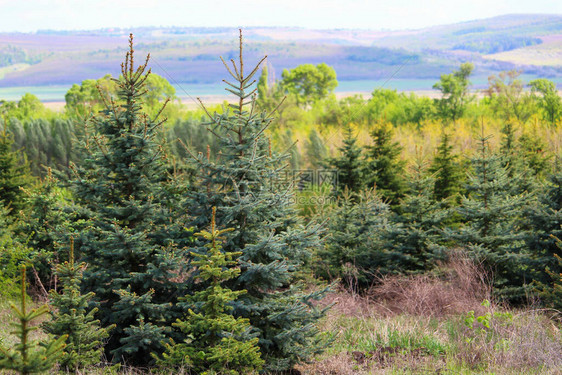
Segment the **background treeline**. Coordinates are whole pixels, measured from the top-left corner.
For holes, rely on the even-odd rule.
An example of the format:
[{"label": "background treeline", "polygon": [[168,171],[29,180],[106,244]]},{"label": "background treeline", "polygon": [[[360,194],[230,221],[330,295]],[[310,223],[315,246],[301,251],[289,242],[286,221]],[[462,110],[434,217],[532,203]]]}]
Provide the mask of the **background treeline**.
[{"label": "background treeline", "polygon": [[[15,103],[1,103],[3,133],[0,138],[1,266],[0,280],[5,298],[21,297],[21,328],[37,316],[26,314],[25,275],[38,295],[50,291],[50,302],[55,308],[44,328],[55,340],[26,348],[27,330],[18,330],[23,345],[1,350],[0,366],[24,372],[31,366],[47,368],[57,361],[67,371],[99,362],[100,358],[142,366],[186,367],[198,373],[246,373],[259,370],[283,374],[325,349],[332,338],[318,332],[317,323],[326,312],[314,303],[327,291],[317,281],[340,281],[349,288],[365,291],[385,275],[437,272],[439,263],[460,248],[492,273],[496,297],[516,305],[533,296],[539,296],[544,303],[560,308],[562,177],[558,160],[562,103],[554,84],[541,78],[525,85],[513,71],[492,78],[485,96],[476,97],[469,90],[473,65],[466,63],[434,84],[440,95],[434,99],[377,88],[370,99],[355,96],[338,100],[332,93],[337,84],[335,71],[325,64],[300,66],[283,72],[281,81],[271,82],[266,68],[244,75],[242,60],[230,70],[235,104],[188,111],[175,99],[173,88],[161,77],[147,73],[146,64],[134,68],[132,44],[119,78],[104,77],[73,86],[67,94],[64,112],[51,112],[30,94]],[[299,179],[301,170],[336,171],[335,178],[324,184]],[[22,277],[23,293],[16,287],[21,264],[28,266]],[[253,75],[258,82],[255,94],[251,90]],[[21,354],[36,349],[36,357]]]},{"label": "background treeline", "polygon": [[[433,98],[376,87],[369,99],[359,95],[338,99],[332,93],[337,83],[335,72],[324,64],[316,65],[304,65],[283,73],[283,80],[275,82],[268,78],[267,69],[263,69],[258,86],[258,104],[262,110],[273,110],[285,95],[291,93],[278,109],[276,122],[269,131],[273,144],[278,150],[287,149],[293,154],[292,166],[296,168],[316,167],[319,159],[335,155],[344,138],[345,126],[350,124],[354,127],[359,143],[363,145],[370,143],[369,134],[373,125],[382,122],[391,123],[395,129],[395,139],[403,146],[402,157],[409,160],[419,151],[431,158],[439,142],[443,126],[452,128],[452,145],[457,152],[469,153],[476,149],[476,135],[484,125],[486,134],[494,135],[490,141],[495,147],[500,141],[501,130],[506,122],[514,123],[515,135],[525,134],[543,140],[548,150],[555,152],[559,145],[559,138],[556,133],[562,114],[562,106],[554,83],[545,79],[540,79],[527,83],[518,79],[520,72],[510,71],[489,78],[489,88],[478,94],[468,92],[469,77],[472,71],[470,64],[464,64],[466,70],[444,75],[434,87],[442,90],[443,98]],[[102,98],[97,86],[108,95],[116,95],[116,87],[109,75],[97,80],[87,80],[71,88],[66,95],[65,111],[57,112],[46,109],[36,97],[28,93],[18,102],[0,102],[0,126],[14,137],[14,150],[23,150],[35,175],[42,176],[46,173],[44,166],[60,169],[68,168],[69,162],[79,160],[77,141],[84,131],[83,122],[102,108]],[[154,115],[165,98],[172,99],[162,114],[167,118],[161,137],[166,141],[169,152],[175,157],[184,157],[185,153],[178,139],[202,152],[208,144],[214,147],[212,138],[199,124],[205,120],[205,112],[200,108],[189,110],[176,99],[174,88],[162,77],[152,73],[147,83],[148,92],[144,103],[146,112]],[[216,105],[210,109],[222,112],[221,105]]]}]

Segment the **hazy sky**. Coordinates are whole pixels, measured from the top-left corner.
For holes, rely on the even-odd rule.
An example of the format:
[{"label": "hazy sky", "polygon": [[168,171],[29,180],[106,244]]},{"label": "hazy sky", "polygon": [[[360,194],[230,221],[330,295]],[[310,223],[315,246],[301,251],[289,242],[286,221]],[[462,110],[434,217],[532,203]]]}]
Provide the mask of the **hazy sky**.
[{"label": "hazy sky", "polygon": [[0,32],[13,31],[27,32],[42,29],[73,30],[78,29],[94,29],[110,27],[161,26],[295,26],[326,29],[335,28],[391,29],[419,28],[434,25],[453,23],[511,13],[539,13],[562,14],[562,0],[350,0],[204,0],[198,1],[182,0],[0,0]]}]

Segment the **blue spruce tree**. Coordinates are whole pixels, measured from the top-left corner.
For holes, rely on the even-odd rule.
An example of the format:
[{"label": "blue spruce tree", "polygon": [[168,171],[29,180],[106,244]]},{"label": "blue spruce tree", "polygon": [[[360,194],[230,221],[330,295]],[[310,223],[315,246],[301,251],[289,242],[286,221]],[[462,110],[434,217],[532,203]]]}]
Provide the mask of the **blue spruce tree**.
[{"label": "blue spruce tree", "polygon": [[449,216],[444,199],[437,202],[433,200],[435,181],[434,176],[427,173],[427,163],[419,156],[411,167],[409,179],[409,192],[401,199],[398,208],[398,213],[394,213],[391,217],[391,225],[384,235],[386,246],[384,266],[386,273],[409,273],[422,272],[432,268],[442,256],[437,245],[440,239],[441,230]]},{"label": "blue spruce tree", "polygon": [[509,177],[509,170],[501,165],[502,158],[490,150],[489,138],[482,135],[479,139],[479,149],[471,159],[473,173],[469,174],[466,187],[467,195],[461,198],[461,204],[458,211],[465,225],[457,231],[449,231],[451,238],[468,250],[470,256],[483,263],[493,273],[495,289],[499,296],[515,302],[520,301],[525,297],[525,291],[526,283],[530,281],[528,270],[530,255],[524,244],[524,232],[520,228],[522,209],[528,201],[529,195],[513,195],[511,183]]},{"label": "blue spruce tree", "polygon": [[386,260],[388,259],[383,242],[383,234],[389,230],[389,220],[390,212],[389,205],[383,202],[381,198],[374,189],[361,191],[355,194],[346,188],[342,193],[335,208],[330,213],[329,231],[331,235],[326,242],[325,246],[319,253],[320,259],[316,267],[320,267],[321,275],[330,279],[340,278],[349,290],[362,289],[372,285],[373,276],[386,271],[388,266]]},{"label": "blue spruce tree", "polygon": [[136,365],[143,365],[152,360],[151,352],[161,353],[164,348],[162,343],[168,336],[171,324],[179,316],[169,307],[174,304],[180,285],[176,280],[182,263],[174,250],[173,237],[174,220],[169,208],[174,202],[165,189],[166,176],[162,150],[156,142],[157,132],[163,121],[159,119],[160,111],[154,119],[145,114],[141,105],[146,91],[145,82],[151,70],[146,71],[148,60],[135,69],[132,34],[129,51],[121,68],[121,76],[117,79],[118,97],[105,102],[105,109],[93,118],[91,126],[86,129],[85,146],[86,156],[81,166],[72,167],[76,177],[71,186],[77,202],[81,205],[84,216],[89,218],[89,228],[78,252],[87,264],[82,285],[83,292],[94,292],[99,309],[97,315],[103,327],[116,325],[105,348],[108,358]]},{"label": "blue spruce tree", "polygon": [[527,233],[526,239],[526,243],[532,253],[533,259],[533,264],[532,269],[535,273],[534,279],[545,284],[550,279],[549,275],[545,270],[547,267],[551,272],[558,273],[562,272],[562,264],[556,259],[562,256],[562,251],[559,240],[562,236],[562,168],[557,164],[556,171],[548,176],[546,181],[542,185],[535,204],[527,206],[525,213]]},{"label": "blue spruce tree", "polygon": [[[242,34],[240,34],[240,51],[238,64],[231,60],[232,68],[223,62],[234,81],[225,88],[236,97],[236,103],[229,105],[223,113],[208,113],[209,118],[208,129],[216,138],[219,149],[218,155],[192,155],[198,167],[199,188],[194,190],[185,202],[185,208],[194,218],[191,225],[197,232],[208,228],[212,218],[212,207],[216,205],[216,226],[234,230],[225,234],[224,252],[240,253],[240,275],[224,285],[234,290],[244,290],[248,291],[232,303],[235,316],[249,319],[253,331],[259,339],[259,344],[266,371],[279,372],[290,370],[295,364],[307,360],[324,349],[327,343],[319,334],[316,324],[324,314],[323,310],[315,307],[312,301],[322,297],[323,292],[308,293],[301,291],[295,280],[296,271],[311,258],[312,249],[321,245],[320,235],[323,230],[316,224],[303,225],[298,217],[293,201],[294,190],[291,179],[286,179],[289,155],[272,152],[266,132],[273,120],[272,113],[257,112],[253,78],[260,64],[247,72],[242,53]],[[202,242],[200,252],[206,253]]]},{"label": "blue spruce tree", "polygon": [[337,186],[336,193],[339,197],[347,187],[352,193],[358,193],[364,187],[363,162],[362,148],[357,143],[357,139],[353,134],[351,126],[348,125],[345,129],[343,144],[338,150],[341,154],[340,156],[328,159],[328,166],[337,171]]}]

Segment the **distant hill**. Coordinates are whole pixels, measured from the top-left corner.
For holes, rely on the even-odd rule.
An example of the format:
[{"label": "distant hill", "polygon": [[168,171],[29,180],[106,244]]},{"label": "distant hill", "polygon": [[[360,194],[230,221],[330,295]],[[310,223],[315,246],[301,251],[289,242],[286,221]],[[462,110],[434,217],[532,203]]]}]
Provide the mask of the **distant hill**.
[{"label": "distant hill", "polygon": [[[507,69],[521,69],[527,75],[554,78],[562,78],[562,15],[507,15],[498,17],[416,30],[390,31],[346,30],[311,30],[299,28],[284,28],[254,27],[245,29],[247,61],[253,61],[267,53],[269,67],[279,78],[283,69],[292,68],[300,64],[325,62],[335,67],[340,81],[369,80],[384,80],[389,78],[437,80],[440,74],[449,72],[466,60],[476,63],[475,75],[482,83],[488,75]],[[0,87],[68,85],[90,78],[98,78],[108,73],[118,76],[120,63],[126,50],[128,32],[134,32],[139,57],[149,52],[153,55],[152,67],[155,72],[178,83],[216,83],[225,77],[225,71],[218,57],[233,58],[237,53],[237,30],[233,28],[147,28],[127,29],[108,29],[88,31],[45,31],[29,34],[20,33],[0,34]]]}]

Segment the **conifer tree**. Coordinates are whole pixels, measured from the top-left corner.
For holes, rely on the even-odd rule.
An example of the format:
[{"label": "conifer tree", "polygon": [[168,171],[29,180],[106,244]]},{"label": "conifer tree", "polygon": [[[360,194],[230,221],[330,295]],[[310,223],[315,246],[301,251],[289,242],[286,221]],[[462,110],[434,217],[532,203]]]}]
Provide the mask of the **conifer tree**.
[{"label": "conifer tree", "polygon": [[328,154],[326,147],[322,139],[318,133],[314,128],[310,134],[308,139],[305,143],[305,150],[306,158],[311,168],[317,170],[321,168],[323,162],[326,158]]},{"label": "conifer tree", "polygon": [[530,258],[523,242],[523,232],[518,227],[523,206],[528,200],[528,195],[513,195],[507,169],[501,165],[501,157],[490,150],[489,138],[482,135],[479,140],[479,150],[471,159],[473,171],[468,177],[467,190],[467,196],[463,196],[458,211],[466,225],[450,236],[460,245],[465,247],[473,258],[483,262],[485,266],[493,272],[494,284],[499,295],[514,301],[521,301],[525,294],[525,283],[530,280],[527,274]]},{"label": "conifer tree", "polygon": [[96,293],[93,300],[99,304],[98,316],[103,327],[116,326],[105,348],[107,358],[136,365],[143,365],[152,360],[149,353],[163,351],[162,341],[167,337],[171,324],[178,316],[170,307],[175,301],[179,286],[178,276],[182,262],[174,249],[176,223],[182,224],[180,218],[170,214],[174,202],[165,189],[166,176],[162,150],[156,143],[157,131],[165,119],[151,118],[144,113],[141,104],[146,91],[145,82],[151,71],[146,71],[149,55],[143,65],[134,68],[133,38],[131,33],[129,51],[121,68],[122,74],[117,81],[118,97],[104,103],[106,109],[93,118],[84,141],[87,156],[80,167],[74,166],[75,179],[71,184],[77,203],[81,205],[84,216],[89,217],[89,228],[79,250],[88,266],[84,273],[83,291]]},{"label": "conifer tree", "polygon": [[398,211],[391,216],[391,224],[385,233],[384,237],[386,244],[384,253],[386,258],[384,262],[387,273],[402,273],[423,272],[435,266],[437,260],[441,260],[443,255],[439,253],[437,244],[440,238],[440,230],[449,216],[443,201],[437,202],[433,200],[433,190],[435,183],[434,176],[427,173],[427,164],[421,157],[417,157],[411,168],[409,179],[409,192],[401,199]]},{"label": "conifer tree", "polygon": [[548,266],[545,270],[550,277],[551,278],[550,282],[543,283],[539,282],[538,287],[540,295],[545,302],[550,306],[558,310],[562,309],[562,270],[562,257],[555,254],[554,257],[558,264],[558,271],[552,271]]},{"label": "conifer tree", "polygon": [[390,215],[389,206],[381,200],[375,190],[363,190],[356,194],[346,188],[342,193],[334,210],[328,214],[331,219],[328,227],[330,236],[325,246],[319,253],[318,267],[321,275],[330,279],[340,278],[349,289],[364,288],[370,285],[374,274],[381,274],[381,268],[386,268],[383,241],[383,235],[389,228],[388,219]]},{"label": "conifer tree", "polygon": [[32,180],[27,162],[21,159],[20,155],[12,150],[12,146],[14,142],[13,137],[4,130],[0,134],[0,203],[10,209],[9,214],[11,216],[19,215],[20,210],[24,208],[25,204],[24,194],[20,188],[24,188],[32,184]]},{"label": "conifer tree", "polygon": [[242,54],[242,36],[240,33],[240,54],[238,63],[233,62],[232,69],[224,63],[234,80],[226,90],[235,95],[237,101],[221,114],[209,114],[208,130],[216,136],[220,151],[220,155],[193,155],[199,168],[200,187],[191,193],[184,206],[195,219],[189,226],[199,231],[209,227],[212,206],[217,206],[216,221],[219,227],[234,228],[233,232],[225,233],[224,252],[242,252],[240,259],[240,276],[225,285],[234,290],[247,290],[233,304],[233,315],[250,319],[252,331],[258,334],[260,349],[268,371],[284,371],[322,351],[326,344],[318,334],[316,322],[325,312],[314,307],[310,301],[320,298],[324,292],[304,293],[295,283],[295,272],[306,262],[310,261],[312,249],[320,245],[320,227],[314,223],[304,226],[298,216],[292,201],[294,190],[290,171],[284,170],[290,154],[279,154],[271,150],[270,143],[264,133],[273,121],[272,113],[257,113],[252,78],[258,70],[258,65],[247,73]]},{"label": "conifer tree", "polygon": [[10,222],[9,217],[9,209],[5,207],[2,205],[0,205],[0,239],[2,239],[9,236],[11,239],[14,235],[13,234],[13,223]]},{"label": "conifer tree", "polygon": [[399,199],[404,195],[406,188],[404,177],[405,161],[401,159],[402,148],[398,142],[393,142],[393,129],[391,124],[387,123],[381,123],[376,125],[371,133],[373,144],[366,147],[366,160],[364,172],[367,187],[375,186],[380,195],[385,199],[387,199],[392,206],[396,206],[399,202]]},{"label": "conifer tree", "polygon": [[14,231],[15,224],[8,215],[8,209],[0,204],[0,299],[7,300],[17,299],[20,294],[19,292],[18,281],[21,264],[25,264],[29,261],[30,255],[30,249],[19,241]]},{"label": "conifer tree", "polygon": [[290,128],[289,129],[273,138],[272,142],[272,146],[276,152],[282,154],[289,153],[289,168],[294,171],[298,171],[302,164],[302,155],[300,154],[295,142],[293,139],[294,137],[293,133]]},{"label": "conifer tree", "polygon": [[56,274],[61,282],[62,289],[60,293],[55,290],[50,290],[50,305],[56,309],[51,312],[51,320],[44,323],[43,327],[47,333],[53,334],[57,338],[64,336],[68,337],[64,355],[58,362],[63,371],[76,373],[81,368],[100,363],[102,358],[104,340],[109,336],[108,329],[100,327],[100,321],[93,318],[98,309],[87,306],[95,293],[91,292],[84,294],[80,294],[80,285],[83,272],[86,267],[86,263],[75,264],[73,240],[71,237],[69,260],[56,266]]},{"label": "conifer tree", "polygon": [[504,159],[503,166],[513,166],[516,164],[517,150],[516,127],[512,121],[508,120],[503,125],[500,130],[502,137],[500,143],[500,148],[499,150]]},{"label": "conifer tree", "polygon": [[524,132],[518,140],[518,147],[520,151],[520,156],[524,164],[524,167],[530,171],[531,177],[540,179],[544,179],[551,166],[552,155],[547,151],[547,147],[543,139],[533,132]]},{"label": "conifer tree", "polygon": [[48,339],[41,341],[30,339],[30,333],[39,328],[33,325],[38,318],[48,313],[49,309],[46,304],[36,309],[29,310],[27,305],[25,271],[25,265],[21,272],[21,304],[17,308],[14,303],[10,305],[19,322],[13,324],[14,329],[11,333],[17,336],[20,342],[11,348],[7,348],[0,344],[0,369],[11,370],[15,371],[22,375],[34,374],[49,371],[63,354],[67,335],[63,335],[55,339]]},{"label": "conifer tree", "polygon": [[245,338],[249,329],[249,320],[244,318],[236,318],[229,313],[233,308],[231,303],[244,294],[244,290],[235,291],[223,286],[224,282],[239,277],[240,269],[235,267],[238,263],[235,259],[240,256],[242,252],[222,252],[220,242],[224,240],[223,234],[231,232],[231,228],[220,230],[216,228],[215,217],[217,208],[213,207],[210,231],[204,231],[194,234],[210,242],[207,245],[208,250],[207,254],[191,253],[194,258],[191,264],[199,270],[195,281],[205,283],[208,287],[185,298],[185,304],[190,306],[187,317],[174,323],[188,338],[184,343],[168,345],[160,364],[168,366],[173,365],[185,365],[198,373],[206,373],[211,370],[221,374],[239,375],[261,368],[264,362],[260,357],[257,337],[251,338]]},{"label": "conifer tree", "polygon": [[507,169],[508,176],[512,181],[512,190],[513,194],[523,194],[527,192],[532,192],[536,190],[539,177],[542,177],[548,163],[548,156],[543,152],[545,147],[540,140],[533,136],[525,133],[516,139],[516,128],[512,121],[507,121],[501,128],[502,137],[500,147],[501,165]]},{"label": "conifer tree", "polygon": [[336,193],[339,197],[346,188],[353,193],[358,193],[363,187],[364,182],[363,179],[363,167],[362,148],[357,145],[357,138],[353,136],[352,128],[348,125],[345,130],[345,135],[342,146],[337,150],[340,152],[340,156],[328,160],[328,167],[337,171],[337,188]]},{"label": "conifer tree", "polygon": [[55,288],[54,266],[68,259],[68,253],[59,246],[60,241],[66,241],[67,233],[80,224],[78,220],[69,220],[69,213],[65,211],[63,194],[63,190],[57,185],[57,181],[49,168],[46,176],[35,189],[25,189],[26,197],[26,203],[29,208],[17,226],[17,231],[22,242],[26,243],[32,250],[30,255],[31,261],[43,285],[48,288]]},{"label": "conifer tree", "polygon": [[562,268],[556,260],[556,256],[562,256],[562,251],[559,245],[559,239],[562,238],[562,168],[557,164],[556,171],[548,176],[546,182],[542,185],[535,204],[526,206],[524,213],[526,220],[526,229],[528,229],[526,237],[526,243],[532,253],[534,266],[532,268],[535,274],[533,278],[539,282],[546,283],[549,277],[545,270],[547,267],[553,273],[562,272]]},{"label": "conifer tree", "polygon": [[437,151],[437,152],[428,170],[435,175],[435,181],[433,197],[437,201],[453,197],[460,192],[463,179],[463,175],[461,171],[461,166],[458,160],[458,155],[453,153],[453,146],[450,141],[450,134],[444,130]]}]

